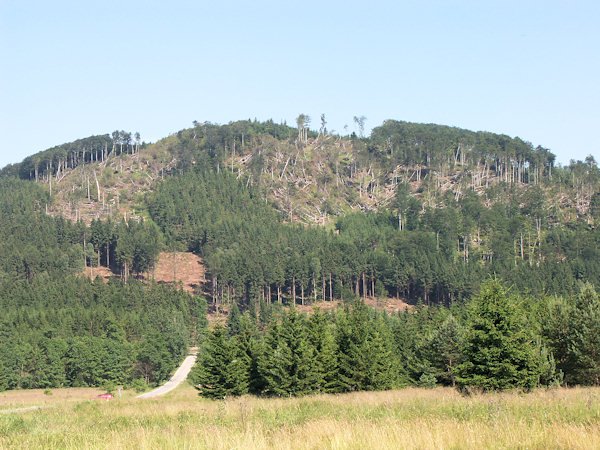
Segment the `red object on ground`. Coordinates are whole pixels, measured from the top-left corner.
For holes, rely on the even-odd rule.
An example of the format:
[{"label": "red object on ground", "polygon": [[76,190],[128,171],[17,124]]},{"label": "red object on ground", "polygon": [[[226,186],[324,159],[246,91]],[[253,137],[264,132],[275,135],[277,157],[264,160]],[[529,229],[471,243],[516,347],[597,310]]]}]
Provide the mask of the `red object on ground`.
[{"label": "red object on ground", "polygon": [[99,397],[106,400],[107,401],[111,400],[113,397],[113,395],[108,393],[107,394],[103,394],[99,395]]}]

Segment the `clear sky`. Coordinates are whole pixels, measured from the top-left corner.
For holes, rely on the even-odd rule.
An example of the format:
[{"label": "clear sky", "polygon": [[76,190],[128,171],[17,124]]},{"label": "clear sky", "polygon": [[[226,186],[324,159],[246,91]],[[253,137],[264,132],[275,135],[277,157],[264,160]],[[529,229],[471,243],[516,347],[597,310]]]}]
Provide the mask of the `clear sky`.
[{"label": "clear sky", "polygon": [[315,129],[323,112],[330,128],[342,133],[346,124],[353,131],[353,116],[366,115],[368,129],[390,119],[443,124],[514,135],[551,149],[562,163],[592,155],[600,160],[600,4],[597,0],[391,1],[195,1],[50,1],[0,0],[0,168],[46,148],[83,137],[120,130],[139,131],[143,139],[152,141],[192,125],[192,120],[220,123],[243,119],[286,121],[292,125],[299,112],[310,115]]}]

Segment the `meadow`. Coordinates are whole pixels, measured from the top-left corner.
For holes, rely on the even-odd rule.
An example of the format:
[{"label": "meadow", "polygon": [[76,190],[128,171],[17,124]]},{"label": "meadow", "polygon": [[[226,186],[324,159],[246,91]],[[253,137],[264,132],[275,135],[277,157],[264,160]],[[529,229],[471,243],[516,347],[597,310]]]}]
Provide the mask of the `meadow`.
[{"label": "meadow", "polygon": [[[174,391],[157,400],[136,400],[133,392],[124,392],[122,397],[108,402],[95,399],[97,390],[56,390],[49,395],[19,391],[6,392],[0,395],[0,448],[153,448],[228,448],[332,448],[368,449],[397,448],[600,448],[600,388],[581,388],[540,390],[526,394],[515,392],[463,396],[451,388],[424,389],[414,388],[393,391],[365,392],[336,395],[317,395],[300,398],[259,398],[247,396],[219,401],[200,399],[192,387],[185,383]],[[41,404],[42,409],[14,412],[8,410]]]}]

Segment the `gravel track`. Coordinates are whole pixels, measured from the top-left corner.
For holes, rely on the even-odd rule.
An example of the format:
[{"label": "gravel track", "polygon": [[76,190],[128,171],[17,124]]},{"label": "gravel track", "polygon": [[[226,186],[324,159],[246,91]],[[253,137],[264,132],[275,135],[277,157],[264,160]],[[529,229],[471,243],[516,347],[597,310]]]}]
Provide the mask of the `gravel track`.
[{"label": "gravel track", "polygon": [[186,379],[196,360],[197,354],[195,353],[190,353],[185,359],[181,365],[176,371],[169,381],[152,391],[140,395],[135,398],[141,399],[154,398],[165,394],[176,388],[178,385]]}]

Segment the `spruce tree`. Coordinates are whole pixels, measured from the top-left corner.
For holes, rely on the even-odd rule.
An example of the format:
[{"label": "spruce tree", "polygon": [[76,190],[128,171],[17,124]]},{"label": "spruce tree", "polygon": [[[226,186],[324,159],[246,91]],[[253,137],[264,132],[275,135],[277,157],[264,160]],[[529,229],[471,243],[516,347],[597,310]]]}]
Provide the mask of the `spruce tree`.
[{"label": "spruce tree", "polygon": [[323,313],[318,310],[310,317],[309,324],[309,337],[315,351],[314,364],[316,383],[320,392],[335,392],[339,390],[338,381],[338,360],[337,353],[338,347],[335,339],[334,326],[329,315]]},{"label": "spruce tree", "polygon": [[371,332],[367,340],[367,364],[366,378],[367,384],[366,389],[373,390],[380,390],[391,389],[397,385],[401,374],[404,375],[396,358],[392,350],[392,336],[384,321],[381,317],[376,319],[372,326]]},{"label": "spruce tree", "polygon": [[349,313],[343,313],[338,316],[337,329],[337,338],[339,349],[339,377],[338,382],[341,390],[348,391],[388,389],[397,384],[400,373],[399,366],[392,351],[393,343],[392,334],[382,319],[374,320],[369,317],[368,310],[364,303],[359,300],[354,303],[352,309]]},{"label": "spruce tree", "polygon": [[316,391],[319,385],[317,373],[315,369],[314,350],[307,336],[306,320],[293,309],[283,317],[282,324],[273,323],[265,336],[264,352],[259,363],[259,371],[264,381],[264,393],[274,395],[303,395]]},{"label": "spruce tree", "polygon": [[480,294],[472,300],[463,349],[464,360],[457,368],[456,382],[461,389],[468,386],[491,390],[499,390],[515,388],[533,388],[538,384],[541,371],[539,356],[532,327],[528,324],[526,313],[514,298],[510,298],[497,280],[490,280],[482,285]]},{"label": "spruce tree", "polygon": [[432,335],[427,347],[427,356],[432,365],[433,371],[432,375],[444,384],[455,386],[456,382],[455,377],[455,372],[461,356],[462,330],[459,323],[453,315],[449,314]]},{"label": "spruce tree", "polygon": [[225,329],[221,326],[217,326],[209,335],[202,353],[194,369],[192,379],[202,396],[215,399],[222,399],[230,395],[242,395],[248,392],[248,377],[246,361],[240,354],[239,349],[234,340],[228,337]]},{"label": "spruce tree", "polygon": [[306,319],[304,315],[299,315],[293,307],[288,314],[284,316],[282,323],[281,336],[290,351],[291,357],[289,369],[290,387],[290,394],[295,395],[304,395],[315,391],[318,387],[317,373],[315,370],[314,353],[314,349],[308,338],[308,331]]},{"label": "spruce tree", "polygon": [[230,336],[235,336],[241,333],[241,329],[240,318],[241,316],[238,305],[234,302],[227,318],[227,328]]},{"label": "spruce tree", "polygon": [[587,384],[600,385],[600,299],[593,287],[589,284],[585,284],[581,289],[575,301],[575,306],[571,311],[571,318],[569,342],[572,364],[572,373],[568,379],[579,384]]},{"label": "spruce tree", "polygon": [[262,393],[268,395],[289,395],[291,388],[290,377],[289,377],[291,362],[291,352],[286,343],[281,336],[281,326],[274,320],[271,325],[267,330],[264,336],[262,347],[257,355],[257,361],[258,373],[260,377],[260,383],[262,386]]}]

